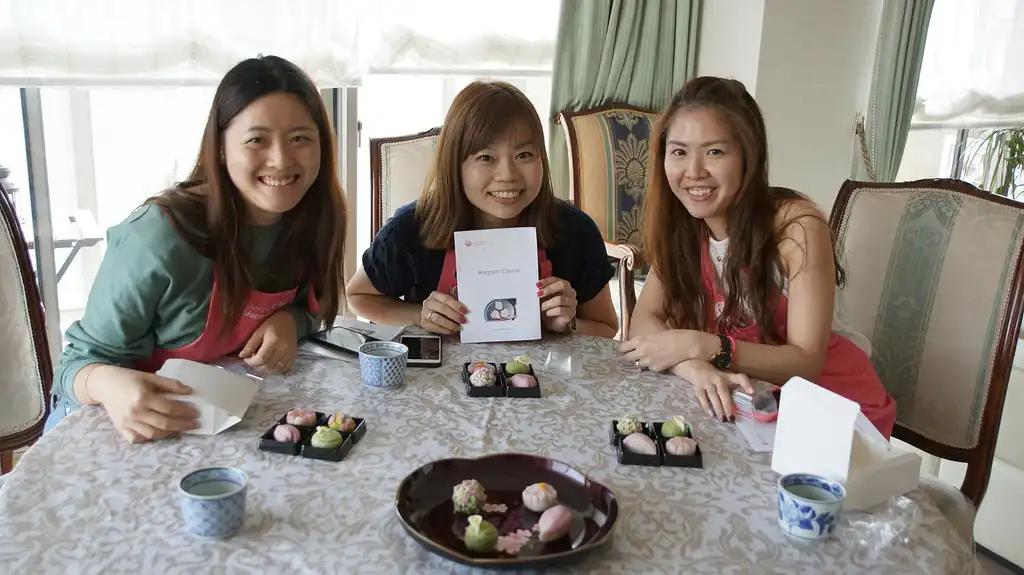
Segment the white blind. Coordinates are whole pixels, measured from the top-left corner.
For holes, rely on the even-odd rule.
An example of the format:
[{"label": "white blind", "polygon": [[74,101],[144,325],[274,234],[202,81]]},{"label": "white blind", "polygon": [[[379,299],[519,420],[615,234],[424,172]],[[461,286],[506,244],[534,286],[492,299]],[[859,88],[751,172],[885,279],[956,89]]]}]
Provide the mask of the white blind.
[{"label": "white blind", "polygon": [[1024,0],[936,0],[931,19],[919,83],[917,104],[913,120],[914,126],[964,127],[987,127],[1024,124]]}]

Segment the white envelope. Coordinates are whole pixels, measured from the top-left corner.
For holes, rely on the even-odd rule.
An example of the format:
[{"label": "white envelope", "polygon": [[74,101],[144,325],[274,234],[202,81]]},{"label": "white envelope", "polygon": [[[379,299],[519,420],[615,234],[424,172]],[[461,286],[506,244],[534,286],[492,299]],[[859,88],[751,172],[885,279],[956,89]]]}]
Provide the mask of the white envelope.
[{"label": "white envelope", "polygon": [[259,382],[249,377],[239,375],[220,367],[182,359],[170,359],[165,362],[156,375],[176,380],[192,388],[193,393],[185,395],[169,394],[168,396],[184,403],[192,404],[199,412],[199,427],[184,433],[203,435],[215,435],[235,425],[242,420],[259,387]]},{"label": "white envelope", "polygon": [[802,378],[791,378],[782,388],[772,459],[772,469],[782,475],[793,473],[811,473],[843,483],[848,493],[843,506],[849,509],[866,509],[891,497],[903,494],[916,488],[919,482],[921,459],[917,454],[896,450],[861,412],[858,404]]}]

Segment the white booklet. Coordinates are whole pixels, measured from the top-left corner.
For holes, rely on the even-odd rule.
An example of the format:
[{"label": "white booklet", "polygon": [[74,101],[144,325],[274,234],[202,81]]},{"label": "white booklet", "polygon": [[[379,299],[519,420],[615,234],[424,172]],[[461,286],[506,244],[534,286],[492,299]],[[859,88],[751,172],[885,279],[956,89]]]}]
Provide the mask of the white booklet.
[{"label": "white booklet", "polygon": [[537,340],[541,338],[540,300],[537,296],[539,273],[536,227],[464,231],[455,233],[456,274],[459,300],[468,307],[467,323],[463,325],[460,336],[463,343]]},{"label": "white booklet", "polygon": [[199,427],[184,433],[202,435],[215,435],[235,425],[242,420],[259,387],[259,382],[255,379],[215,365],[210,365],[182,359],[167,359],[156,375],[176,380],[192,388],[192,393],[185,395],[168,394],[168,396],[184,403],[191,403],[199,413]]}]

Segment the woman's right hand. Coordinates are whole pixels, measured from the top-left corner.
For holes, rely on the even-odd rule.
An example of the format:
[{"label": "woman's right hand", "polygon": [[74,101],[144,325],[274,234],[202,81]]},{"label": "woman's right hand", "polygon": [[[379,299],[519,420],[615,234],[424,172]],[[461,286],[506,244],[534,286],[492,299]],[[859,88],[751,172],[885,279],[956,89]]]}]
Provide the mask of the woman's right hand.
[{"label": "woman's right hand", "polygon": [[679,365],[687,371],[682,376],[691,382],[698,400],[702,407],[709,416],[715,416],[722,422],[734,420],[734,404],[732,398],[732,391],[738,387],[751,394],[755,391],[751,380],[746,374],[721,371],[707,361],[701,360],[689,360]]},{"label": "woman's right hand", "polygon": [[118,431],[131,443],[139,443],[172,436],[198,427],[198,413],[193,406],[167,397],[165,394],[190,394],[192,389],[178,381],[131,369],[112,366],[100,366],[105,373],[92,373],[88,375],[95,381],[88,383],[89,395],[105,408]]},{"label": "woman's right hand", "polygon": [[427,299],[423,301],[419,319],[419,326],[431,332],[446,335],[461,331],[461,325],[467,322],[465,315],[468,311],[465,305],[449,295],[434,290]]}]

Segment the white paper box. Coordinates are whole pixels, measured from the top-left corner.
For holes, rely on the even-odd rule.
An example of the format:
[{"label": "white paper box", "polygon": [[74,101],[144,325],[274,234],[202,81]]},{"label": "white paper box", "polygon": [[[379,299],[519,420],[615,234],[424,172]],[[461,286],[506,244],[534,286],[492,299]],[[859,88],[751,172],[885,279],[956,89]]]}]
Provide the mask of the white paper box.
[{"label": "white paper box", "polygon": [[896,450],[861,412],[858,404],[801,378],[793,378],[782,387],[781,400],[772,459],[772,469],[779,474],[808,473],[821,476],[843,483],[847,491],[844,508],[856,510],[869,508],[894,496],[901,495],[916,488],[919,482],[921,459],[917,454]]},{"label": "white paper box", "polygon": [[192,388],[192,393],[185,395],[167,394],[173,399],[193,405],[199,413],[199,428],[184,433],[202,435],[215,435],[235,425],[242,420],[259,387],[259,383],[252,378],[236,374],[220,367],[182,359],[170,359],[165,362],[156,375],[176,380]]}]

